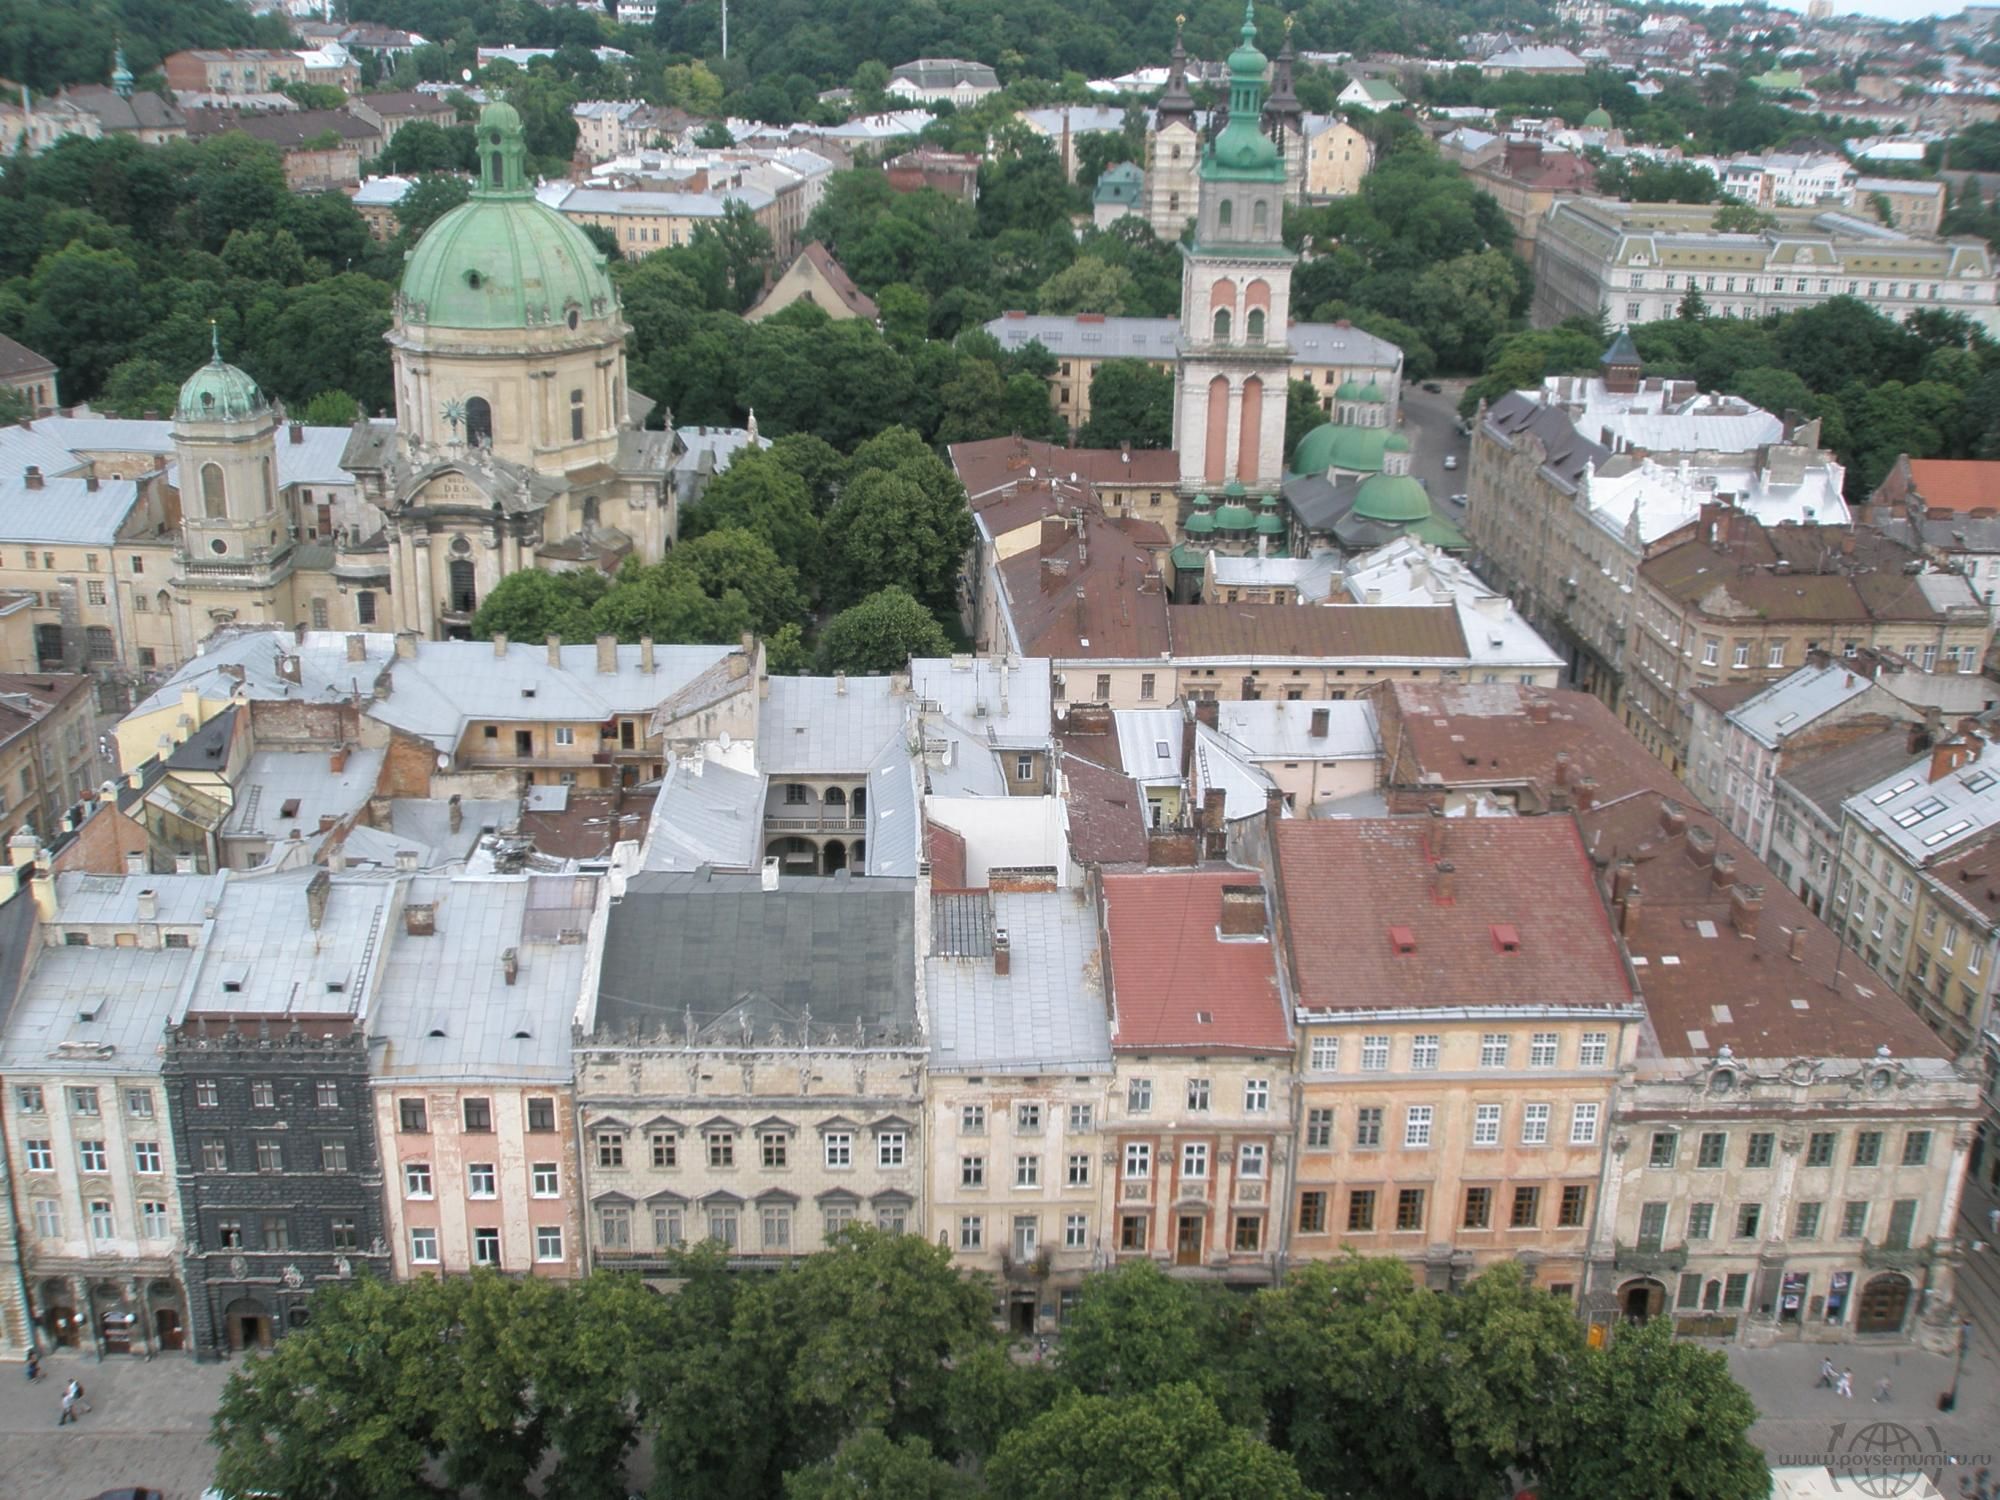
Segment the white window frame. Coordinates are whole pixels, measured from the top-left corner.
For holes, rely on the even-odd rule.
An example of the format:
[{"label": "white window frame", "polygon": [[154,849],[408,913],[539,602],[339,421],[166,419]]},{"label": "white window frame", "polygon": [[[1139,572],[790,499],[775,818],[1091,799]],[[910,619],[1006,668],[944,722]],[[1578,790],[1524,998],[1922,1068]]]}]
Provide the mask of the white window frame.
[{"label": "white window frame", "polygon": [[1432,1144],[1435,1115],[1434,1107],[1429,1105],[1411,1105],[1406,1107],[1403,1149],[1428,1149]]}]

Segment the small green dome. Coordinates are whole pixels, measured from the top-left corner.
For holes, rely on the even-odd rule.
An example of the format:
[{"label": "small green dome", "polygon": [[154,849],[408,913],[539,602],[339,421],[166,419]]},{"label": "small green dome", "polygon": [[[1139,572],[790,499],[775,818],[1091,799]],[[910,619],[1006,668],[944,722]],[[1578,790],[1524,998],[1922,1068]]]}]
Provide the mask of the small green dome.
[{"label": "small green dome", "polygon": [[1386,404],[1386,396],[1379,384],[1371,380],[1360,389],[1355,399],[1364,402],[1378,404]]},{"label": "small green dome", "polygon": [[1277,508],[1277,496],[1271,495],[1265,497],[1255,521],[1255,529],[1260,534],[1270,536],[1284,535],[1286,528],[1286,523]]},{"label": "small green dome", "polygon": [[1358,381],[1351,378],[1339,384],[1334,395],[1337,401],[1352,401],[1360,399],[1364,386]]},{"label": "small green dome", "polygon": [[1411,445],[1408,439],[1400,433],[1391,432],[1384,442],[1384,452],[1405,452],[1410,451]]},{"label": "small green dome", "polygon": [[1375,474],[1361,482],[1351,514],[1357,517],[1393,524],[1405,524],[1427,520],[1431,515],[1431,506],[1426,492],[1419,481],[1408,475]]},{"label": "small green dome", "polygon": [[1610,129],[1614,127],[1613,117],[1600,105],[1588,112],[1583,121],[1583,129]]},{"label": "small green dome", "polygon": [[1197,494],[1194,500],[1194,508],[1184,524],[1184,530],[1191,535],[1209,535],[1215,530],[1216,520],[1210,509],[1210,500],[1206,494]]},{"label": "small green dome", "polygon": [[1225,532],[1249,532],[1254,525],[1254,516],[1250,507],[1238,500],[1225,503],[1218,509],[1215,519],[1217,528]]},{"label": "small green dome", "polygon": [[182,386],[176,405],[175,420],[181,422],[244,420],[269,411],[269,403],[253,379],[244,371],[222,360],[217,339],[211,361],[195,372]]},{"label": "small green dome", "polygon": [[1384,428],[1361,427],[1330,421],[1308,433],[1295,449],[1291,465],[1292,472],[1299,475],[1323,473],[1330,469],[1361,473],[1375,473],[1382,469],[1387,440],[1394,435]]},{"label": "small green dome", "polygon": [[467,201],[444,215],[427,230],[408,259],[398,295],[398,318],[412,324],[465,329],[517,329],[616,318],[617,298],[600,253],[580,227],[535,198],[526,178],[520,117],[511,105],[496,102],[483,108],[476,131],[482,182]]}]

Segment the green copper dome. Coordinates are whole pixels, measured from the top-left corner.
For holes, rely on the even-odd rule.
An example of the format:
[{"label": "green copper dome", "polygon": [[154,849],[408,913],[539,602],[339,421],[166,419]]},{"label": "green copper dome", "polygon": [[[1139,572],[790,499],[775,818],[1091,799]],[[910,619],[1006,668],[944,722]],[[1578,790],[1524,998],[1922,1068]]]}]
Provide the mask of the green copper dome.
[{"label": "green copper dome", "polygon": [[1588,112],[1582,121],[1584,129],[1611,129],[1614,125],[1613,117],[1600,105]]},{"label": "green copper dome", "polygon": [[1329,421],[1308,433],[1295,449],[1291,465],[1292,472],[1299,475],[1317,474],[1332,470],[1361,473],[1378,473],[1383,467],[1383,453],[1392,434],[1387,429],[1361,427]]},{"label": "green copper dome", "polygon": [[1216,137],[1204,163],[1204,175],[1213,178],[1283,181],[1284,169],[1275,144],[1260,130],[1266,57],[1255,45],[1254,4],[1247,0],[1240,44],[1227,60],[1230,77],[1227,123]]},{"label": "green copper dome", "polygon": [[1336,390],[1335,397],[1337,401],[1351,401],[1360,399],[1363,389],[1362,384],[1357,380],[1350,378],[1339,385]]},{"label": "green copper dome", "polygon": [[1368,383],[1359,390],[1356,399],[1365,402],[1379,404],[1386,403],[1386,396],[1379,384],[1371,379]]},{"label": "green copper dome", "polygon": [[1391,524],[1405,524],[1426,520],[1431,516],[1431,506],[1426,492],[1419,481],[1408,475],[1375,474],[1361,482],[1352,511],[1354,516]]},{"label": "green copper dome", "polygon": [[1260,534],[1270,536],[1282,536],[1286,530],[1286,523],[1277,508],[1277,496],[1268,494],[1263,501],[1255,522],[1255,529]]},{"label": "green copper dome", "polygon": [[618,303],[601,254],[579,226],[536,199],[526,178],[521,125],[517,111],[503,102],[483,108],[476,133],[482,179],[468,201],[445,214],[423,235],[407,262],[399,293],[399,315],[406,323],[464,329],[513,329],[614,318]]},{"label": "green copper dome", "polygon": [[1254,524],[1254,516],[1248,503],[1245,488],[1239,480],[1231,480],[1224,488],[1224,502],[1217,510],[1215,519],[1218,529],[1228,532],[1248,532]]},{"label": "green copper dome", "polygon": [[1410,451],[1411,445],[1408,439],[1400,433],[1391,432],[1384,442],[1384,452],[1405,452]]},{"label": "green copper dome", "polygon": [[1194,499],[1194,508],[1184,524],[1184,530],[1191,535],[1209,535],[1215,530],[1216,520],[1209,508],[1210,500],[1206,494],[1198,494]]},{"label": "green copper dome", "polygon": [[212,327],[213,358],[182,385],[176,405],[175,420],[180,422],[244,420],[269,411],[269,403],[253,379],[244,371],[223,361],[219,346],[219,336]]}]

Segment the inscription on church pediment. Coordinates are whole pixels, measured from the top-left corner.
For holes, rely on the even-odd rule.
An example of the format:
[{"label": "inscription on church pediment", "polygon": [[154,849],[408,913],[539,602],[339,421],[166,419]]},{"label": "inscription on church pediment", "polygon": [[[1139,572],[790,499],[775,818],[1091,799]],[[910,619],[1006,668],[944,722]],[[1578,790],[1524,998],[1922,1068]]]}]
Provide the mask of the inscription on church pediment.
[{"label": "inscription on church pediment", "polygon": [[488,502],[487,495],[463,475],[456,473],[444,473],[429,481],[411,499],[416,503],[429,506],[444,506],[463,505],[483,508]]}]

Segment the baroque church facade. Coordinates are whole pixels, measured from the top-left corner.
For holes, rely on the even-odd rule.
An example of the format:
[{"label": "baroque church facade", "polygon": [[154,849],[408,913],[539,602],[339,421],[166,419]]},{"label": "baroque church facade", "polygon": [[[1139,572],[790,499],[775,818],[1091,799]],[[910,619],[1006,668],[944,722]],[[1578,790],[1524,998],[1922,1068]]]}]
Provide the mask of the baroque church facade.
[{"label": "baroque church facade", "polygon": [[425,233],[406,263],[390,332],[397,420],[356,422],[338,462],[352,483],[323,491],[319,504],[286,511],[276,475],[284,419],[247,374],[216,356],[183,386],[172,423],[181,502],[172,594],[190,640],[229,623],[267,621],[318,628],[410,631],[431,639],[468,635],[478,605],[505,575],[524,568],[614,570],[627,555],[656,562],[678,531],[673,467],[684,451],[676,432],[645,427],[654,404],[628,388],[624,343],[628,331],[602,255],[577,226],[536,200],[527,176],[520,116],[505,102],[486,105],[478,124],[480,185]]}]

